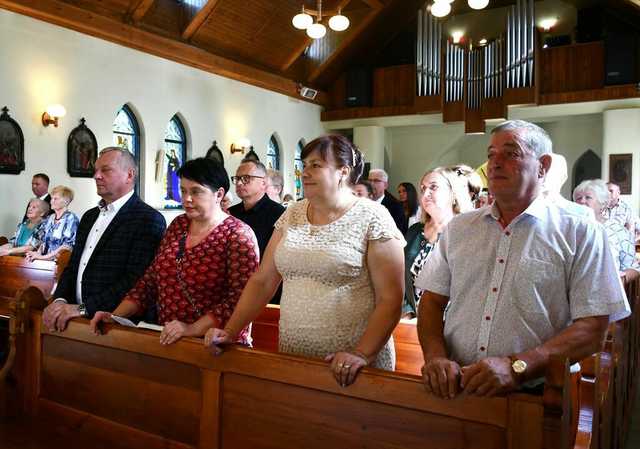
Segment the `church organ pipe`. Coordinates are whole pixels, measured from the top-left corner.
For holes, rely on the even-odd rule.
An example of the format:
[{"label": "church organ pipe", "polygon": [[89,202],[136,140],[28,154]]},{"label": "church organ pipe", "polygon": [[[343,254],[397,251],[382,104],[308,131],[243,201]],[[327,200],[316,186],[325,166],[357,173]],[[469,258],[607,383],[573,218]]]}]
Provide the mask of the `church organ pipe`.
[{"label": "church organ pipe", "polygon": [[444,74],[445,82],[444,86],[445,92],[445,102],[456,102],[462,100],[463,92],[464,68],[464,50],[451,42],[447,39],[445,49],[445,61]]},{"label": "church organ pipe", "polygon": [[429,11],[427,3],[419,12],[417,27],[417,43],[416,47],[417,57],[417,87],[418,95],[423,96],[439,95],[441,88],[442,64],[441,57],[442,25]]},{"label": "church organ pipe", "polygon": [[527,32],[529,36],[528,41],[529,45],[527,51],[527,66],[529,83],[530,87],[534,85],[534,71],[533,73],[534,64],[535,34],[535,21],[534,0],[529,0],[527,1],[529,12],[529,19],[527,27]]},{"label": "church organ pipe", "polygon": [[418,36],[416,48],[416,65],[417,87],[417,94],[419,97],[422,93],[423,61],[423,56],[422,39],[419,37],[422,36],[423,19],[423,15],[419,12],[417,19],[417,36]]},{"label": "church organ pipe", "polygon": [[506,67],[506,86],[509,88],[517,88],[534,86],[534,32],[535,26],[534,5],[533,0],[517,0],[517,4],[510,8],[507,18]]}]

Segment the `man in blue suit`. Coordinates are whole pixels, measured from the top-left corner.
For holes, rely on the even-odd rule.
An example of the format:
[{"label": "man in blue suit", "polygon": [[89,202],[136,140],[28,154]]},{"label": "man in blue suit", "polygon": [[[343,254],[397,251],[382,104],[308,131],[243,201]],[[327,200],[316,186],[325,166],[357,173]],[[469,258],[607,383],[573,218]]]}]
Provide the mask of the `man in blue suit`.
[{"label": "man in blue suit", "polygon": [[118,147],[108,147],[102,150],[95,164],[94,177],[98,194],[102,199],[97,207],[90,209],[83,215],[78,228],[75,246],[68,265],[62,275],[53,295],[54,301],[44,311],[43,320],[46,327],[51,330],[63,331],[70,319],[77,317],[91,318],[97,310],[114,310],[124,296],[143,273],[154,257],[166,226],[163,215],[142,201],[134,191],[136,176],[136,163],[130,152]]}]

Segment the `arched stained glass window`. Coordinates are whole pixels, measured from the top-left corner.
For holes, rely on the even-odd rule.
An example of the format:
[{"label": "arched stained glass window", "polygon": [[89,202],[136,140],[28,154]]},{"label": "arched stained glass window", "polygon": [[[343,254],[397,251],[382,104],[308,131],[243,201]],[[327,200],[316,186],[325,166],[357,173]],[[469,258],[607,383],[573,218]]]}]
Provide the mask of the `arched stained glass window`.
[{"label": "arched stained glass window", "polygon": [[304,195],[302,180],[302,176],[303,166],[301,156],[303,150],[305,145],[304,140],[300,139],[296,147],[295,153],[294,164],[294,175],[295,195],[296,199],[302,199]]},{"label": "arched stained glass window", "polygon": [[267,169],[280,170],[280,149],[275,135],[272,135],[269,140],[267,149],[266,162]]},{"label": "arched stained glass window", "polygon": [[169,122],[165,131],[164,146],[164,171],[165,177],[163,185],[165,186],[164,193],[164,208],[168,209],[181,208],[181,201],[179,179],[177,173],[178,170],[186,160],[187,156],[187,145],[185,128],[178,116],[175,114]]},{"label": "arched stained glass window", "polygon": [[140,163],[140,134],[138,122],[132,110],[125,104],[117,113],[112,129],[114,145],[129,150],[135,158],[138,174],[135,190],[138,194],[140,190],[140,180],[141,176]]}]

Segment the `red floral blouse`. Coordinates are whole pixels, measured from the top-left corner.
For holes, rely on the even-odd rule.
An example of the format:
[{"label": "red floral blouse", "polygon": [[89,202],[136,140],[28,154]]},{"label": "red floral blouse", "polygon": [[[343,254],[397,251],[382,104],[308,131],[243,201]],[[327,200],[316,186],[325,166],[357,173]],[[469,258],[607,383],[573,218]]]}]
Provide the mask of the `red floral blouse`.
[{"label": "red floral blouse", "polygon": [[[173,320],[177,320],[187,323],[194,323],[205,313],[210,314],[216,321],[216,327],[224,328],[233,311],[250,276],[256,271],[259,264],[259,253],[255,234],[249,226],[234,217],[230,216],[212,230],[206,238],[192,248],[185,248],[179,272],[177,259],[182,241],[189,227],[190,220],[184,214],[172,221],[164,236],[154,260],[133,288],[129,291],[124,299],[135,302],[141,312],[155,301],[158,305],[158,322],[163,325]],[[250,333],[248,325],[239,333],[238,342],[246,344],[250,343]]]}]

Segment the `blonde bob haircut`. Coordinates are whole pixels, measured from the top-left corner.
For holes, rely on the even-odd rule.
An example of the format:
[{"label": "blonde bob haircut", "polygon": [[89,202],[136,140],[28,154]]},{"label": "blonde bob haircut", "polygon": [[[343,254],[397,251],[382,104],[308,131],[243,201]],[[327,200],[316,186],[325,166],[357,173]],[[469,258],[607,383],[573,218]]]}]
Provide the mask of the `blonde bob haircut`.
[{"label": "blonde bob haircut", "polygon": [[63,185],[58,185],[51,190],[51,195],[58,194],[64,198],[67,202],[67,205],[73,201],[74,197],[74,193],[72,189]]},{"label": "blonde bob haircut", "polygon": [[[423,194],[421,187],[425,177],[434,173],[441,175],[446,181],[446,183],[450,190],[451,205],[453,213],[456,215],[473,210],[473,205],[469,194],[468,181],[467,176],[455,167],[439,167],[428,171],[421,177],[419,185],[420,195]],[[422,210],[421,221],[425,225],[431,218],[425,210]]]}]

